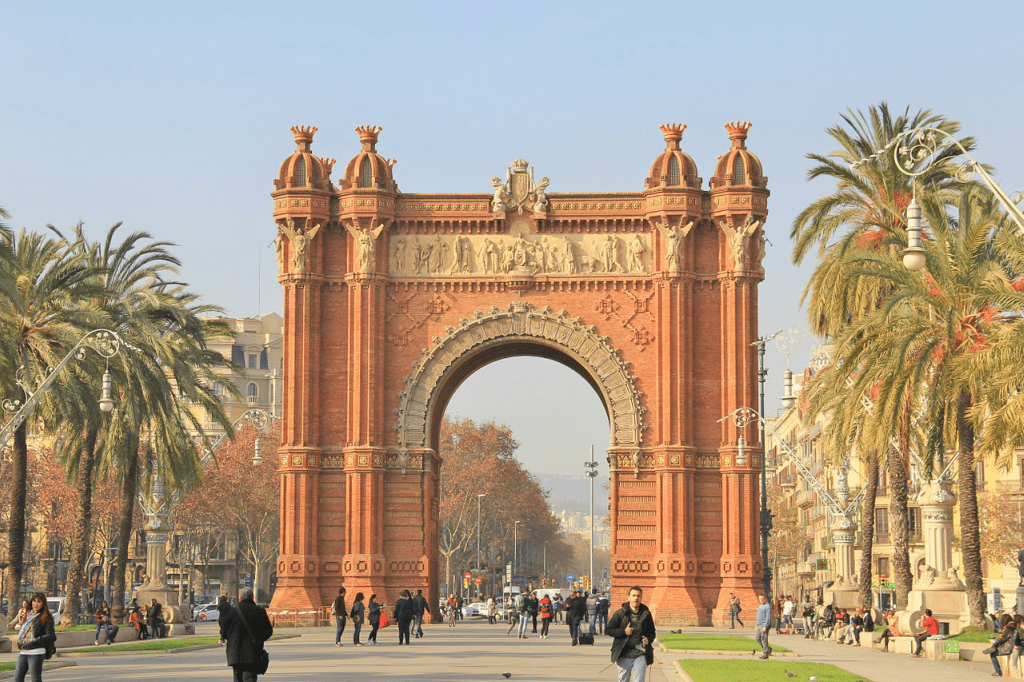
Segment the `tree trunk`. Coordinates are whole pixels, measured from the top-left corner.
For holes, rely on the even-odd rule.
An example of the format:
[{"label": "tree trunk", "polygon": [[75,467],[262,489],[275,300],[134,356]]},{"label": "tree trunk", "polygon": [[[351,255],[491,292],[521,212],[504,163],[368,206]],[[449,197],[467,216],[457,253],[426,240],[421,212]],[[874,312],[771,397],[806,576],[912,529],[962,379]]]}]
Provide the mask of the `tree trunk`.
[{"label": "tree trunk", "polygon": [[23,422],[14,432],[13,453],[10,487],[10,516],[8,534],[8,574],[7,599],[10,606],[9,611],[12,617],[21,602],[20,593],[24,563],[25,517],[27,490],[27,423]]},{"label": "tree trunk", "polygon": [[971,403],[970,397],[965,393],[961,393],[957,406],[957,432],[959,449],[958,470],[958,489],[960,514],[961,555],[971,624],[982,627],[986,625],[985,615],[986,601],[983,584],[974,449],[975,435],[973,426],[967,416]]},{"label": "tree trunk", "polygon": [[118,535],[118,543],[111,603],[113,619],[118,622],[123,621],[125,614],[124,598],[129,547],[133,531],[134,512],[138,493],[140,468],[139,459],[139,441],[137,435],[127,442],[125,454],[127,459],[122,491],[122,504]]},{"label": "tree trunk", "polygon": [[80,452],[77,483],[78,507],[70,550],[70,556],[67,580],[65,613],[68,615],[61,624],[65,629],[73,626],[81,607],[81,586],[85,577],[85,568],[89,554],[91,530],[91,505],[93,490],[93,478],[95,466],[95,447],[98,434],[96,428],[90,428],[86,433]]},{"label": "tree trunk", "polygon": [[909,594],[912,584],[909,555],[908,481],[904,457],[899,452],[891,451],[887,460],[888,484],[890,498],[889,507],[889,526],[893,548],[892,563],[893,580],[896,586],[896,610],[902,610],[906,608]]},{"label": "tree trunk", "polygon": [[862,551],[859,575],[859,598],[862,606],[870,607],[872,603],[871,579],[872,575],[873,557],[874,514],[879,476],[879,469],[878,452],[869,454],[868,465],[868,474],[861,517],[862,543]]}]

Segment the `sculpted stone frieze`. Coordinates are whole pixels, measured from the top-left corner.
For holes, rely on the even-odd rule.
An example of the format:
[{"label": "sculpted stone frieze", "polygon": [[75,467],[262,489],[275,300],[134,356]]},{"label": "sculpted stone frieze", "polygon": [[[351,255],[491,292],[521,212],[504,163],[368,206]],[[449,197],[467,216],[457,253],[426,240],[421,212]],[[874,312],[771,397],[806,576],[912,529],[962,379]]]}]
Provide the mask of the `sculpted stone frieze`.
[{"label": "sculpted stone frieze", "polygon": [[522,234],[493,236],[483,235],[396,235],[391,238],[389,273],[396,277],[430,276],[435,277],[458,277],[523,273],[561,276],[603,274],[646,274],[651,272],[650,238],[648,234],[529,235]]},{"label": "sculpted stone frieze", "polygon": [[594,327],[587,326],[563,312],[557,314],[549,308],[538,309],[530,303],[514,304],[505,309],[492,308],[488,313],[477,312],[472,319],[462,319],[456,328],[449,327],[443,337],[435,338],[406,379],[406,390],[401,393],[395,429],[399,436],[399,449],[429,447],[427,428],[430,401],[444,373],[468,351],[479,345],[496,339],[533,338],[555,343],[584,367],[594,378],[602,393],[612,419],[612,445],[639,446],[644,427],[641,393],[635,388],[635,378],[605,338],[598,336]]}]

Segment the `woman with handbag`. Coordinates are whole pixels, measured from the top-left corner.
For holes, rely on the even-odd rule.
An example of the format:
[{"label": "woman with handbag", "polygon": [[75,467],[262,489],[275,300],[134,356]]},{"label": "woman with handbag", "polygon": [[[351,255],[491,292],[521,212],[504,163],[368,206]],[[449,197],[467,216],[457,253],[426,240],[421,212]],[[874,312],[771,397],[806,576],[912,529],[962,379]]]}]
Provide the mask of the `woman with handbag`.
[{"label": "woman with handbag", "polygon": [[1015,645],[1017,629],[1011,617],[1007,614],[1003,614],[1000,618],[1001,633],[999,638],[993,642],[993,646],[986,650],[990,653],[991,660],[994,668],[993,676],[1002,676],[1001,666],[998,660],[998,656],[1005,655],[1010,655]]},{"label": "woman with handbag", "polygon": [[43,661],[52,657],[56,650],[56,636],[54,628],[54,620],[48,608],[45,593],[35,593],[31,600],[31,610],[19,630],[17,645],[20,651],[15,670],[15,682],[24,682],[27,673],[31,670],[33,682],[41,682]]}]

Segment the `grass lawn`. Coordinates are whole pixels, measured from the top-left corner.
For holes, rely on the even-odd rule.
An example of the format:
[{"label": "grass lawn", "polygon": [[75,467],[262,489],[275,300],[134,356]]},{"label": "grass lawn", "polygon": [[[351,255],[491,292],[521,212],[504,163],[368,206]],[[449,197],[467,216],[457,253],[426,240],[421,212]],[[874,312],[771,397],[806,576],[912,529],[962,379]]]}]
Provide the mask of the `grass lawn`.
[{"label": "grass lawn", "polygon": [[[752,638],[738,635],[671,634],[659,634],[657,639],[669,649],[692,650],[707,650],[747,652],[757,649],[760,653],[761,648]],[[787,653],[791,650],[774,644],[770,637],[769,641],[774,651]]]},{"label": "grass lawn", "polygon": [[[91,625],[87,624],[82,625],[78,625],[68,628],[56,627],[56,633],[65,632],[92,631],[96,628],[96,624]],[[7,632],[8,635],[17,634],[15,630],[9,629]],[[119,624],[117,625],[122,628],[131,626]]]},{"label": "grass lawn", "polygon": [[219,636],[203,636],[205,637],[169,638],[137,641],[121,644],[115,644],[107,646],[93,646],[62,650],[58,651],[58,655],[72,653],[110,652],[133,651],[165,651],[180,648],[215,644],[219,643]]},{"label": "grass lawn", "polygon": [[[0,673],[7,672],[12,672],[15,670],[16,662],[0,662]],[[50,664],[50,661],[44,661],[44,667]]]},{"label": "grass lawn", "polygon": [[[58,655],[72,653],[128,652],[145,651],[167,651],[181,648],[217,644],[220,636],[202,636],[199,637],[152,639],[119,644],[81,647],[72,649],[58,650]],[[281,637],[288,637],[284,634],[272,636],[272,640]]]},{"label": "grass lawn", "polygon": [[796,674],[795,680],[807,680],[813,675],[821,682],[854,682],[858,680],[871,681],[859,675],[851,673],[829,664],[776,661],[698,660],[691,659],[678,661],[680,665],[695,682],[753,682],[786,680],[783,670]]},{"label": "grass lawn", "polygon": [[997,633],[992,631],[974,626],[968,626],[961,633],[947,637],[947,639],[956,639],[962,642],[982,643],[986,643],[993,639],[998,637]]}]

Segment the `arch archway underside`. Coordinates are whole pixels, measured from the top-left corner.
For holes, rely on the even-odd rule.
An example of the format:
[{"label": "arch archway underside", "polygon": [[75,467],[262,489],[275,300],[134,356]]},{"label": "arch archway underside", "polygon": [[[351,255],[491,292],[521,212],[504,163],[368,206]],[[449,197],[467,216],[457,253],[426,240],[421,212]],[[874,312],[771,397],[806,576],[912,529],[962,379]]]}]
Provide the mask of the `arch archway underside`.
[{"label": "arch archway underside", "polygon": [[579,318],[573,318],[563,311],[556,313],[549,307],[540,309],[529,303],[512,303],[505,309],[492,308],[486,313],[478,311],[472,319],[462,319],[456,327],[449,327],[443,337],[436,337],[406,380],[406,390],[401,394],[396,427],[400,452],[429,447],[431,442],[430,408],[435,397],[448,372],[465,356],[482,346],[494,342],[530,341],[554,347],[573,359],[587,372],[606,406],[611,424],[611,447],[639,448],[646,425],[643,417],[645,410],[641,403],[641,393],[635,387],[636,379],[607,339],[598,335],[595,327],[585,325]]}]

